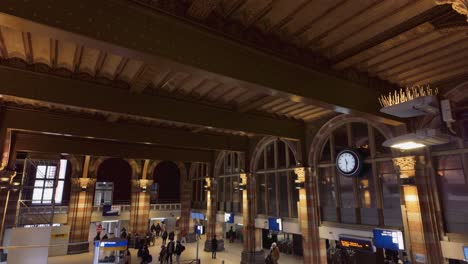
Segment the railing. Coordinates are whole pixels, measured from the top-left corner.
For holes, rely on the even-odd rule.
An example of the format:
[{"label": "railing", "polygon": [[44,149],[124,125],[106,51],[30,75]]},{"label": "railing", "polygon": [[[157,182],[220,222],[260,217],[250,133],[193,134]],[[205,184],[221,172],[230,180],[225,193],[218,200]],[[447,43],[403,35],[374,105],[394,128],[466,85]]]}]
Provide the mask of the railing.
[{"label": "railing", "polygon": [[68,212],[68,206],[22,206],[20,209],[20,213],[23,214],[42,214],[49,215],[53,213],[54,214],[67,214]]},{"label": "railing", "polygon": [[150,210],[168,211],[171,210],[180,210],[181,208],[181,204],[179,203],[169,203],[167,204],[151,204]]},{"label": "railing", "polygon": [[[123,205],[121,204],[116,206],[120,206],[120,212],[130,211],[130,205]],[[95,205],[94,204],[92,212],[93,211],[94,212],[102,212],[103,210],[103,206],[101,205]]]}]

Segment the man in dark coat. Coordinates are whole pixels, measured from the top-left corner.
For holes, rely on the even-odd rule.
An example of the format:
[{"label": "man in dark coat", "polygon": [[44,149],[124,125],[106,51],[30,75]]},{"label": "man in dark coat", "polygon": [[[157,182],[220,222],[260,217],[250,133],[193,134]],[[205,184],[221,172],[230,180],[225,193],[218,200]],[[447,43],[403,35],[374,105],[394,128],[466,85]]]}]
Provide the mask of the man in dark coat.
[{"label": "man in dark coat", "polygon": [[211,241],[211,247],[212,255],[212,259],[216,259],[216,254],[218,246],[218,242],[216,238],[216,237],[215,235]]}]

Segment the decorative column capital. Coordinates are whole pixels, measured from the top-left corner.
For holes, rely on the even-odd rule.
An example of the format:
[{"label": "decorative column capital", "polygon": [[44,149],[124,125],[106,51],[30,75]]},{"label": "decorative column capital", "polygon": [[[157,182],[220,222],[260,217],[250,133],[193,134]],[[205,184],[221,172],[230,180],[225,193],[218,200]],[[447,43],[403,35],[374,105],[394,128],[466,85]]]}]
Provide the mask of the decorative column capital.
[{"label": "decorative column capital", "polygon": [[393,158],[393,161],[395,168],[396,166],[399,171],[407,171],[414,170],[416,165],[416,157],[414,156],[409,156],[405,157]]},{"label": "decorative column capital", "polygon": [[468,0],[435,0],[435,3],[439,5],[446,4],[451,4],[452,8],[457,12],[463,15],[466,15],[467,17],[467,22],[468,20]]},{"label": "decorative column capital", "polygon": [[77,190],[86,191],[89,187],[94,185],[96,181],[96,179],[94,178],[82,177],[80,178],[73,178],[71,179],[73,188],[77,188],[74,190]]},{"label": "decorative column capital", "polygon": [[302,183],[306,181],[307,175],[310,175],[311,171],[311,168],[309,167],[299,167],[294,169],[294,173],[297,175],[297,179],[296,182]]}]

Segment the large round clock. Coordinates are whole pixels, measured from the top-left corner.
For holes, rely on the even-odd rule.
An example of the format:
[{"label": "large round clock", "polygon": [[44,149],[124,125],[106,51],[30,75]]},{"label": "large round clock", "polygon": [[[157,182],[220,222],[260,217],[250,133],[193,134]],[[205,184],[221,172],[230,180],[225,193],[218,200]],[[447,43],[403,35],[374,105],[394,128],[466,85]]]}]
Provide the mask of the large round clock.
[{"label": "large round clock", "polygon": [[344,176],[351,177],[355,176],[359,176],[360,172],[362,171],[363,163],[361,157],[357,151],[351,149],[347,149],[338,153],[337,157],[336,158],[336,166],[339,172]]}]

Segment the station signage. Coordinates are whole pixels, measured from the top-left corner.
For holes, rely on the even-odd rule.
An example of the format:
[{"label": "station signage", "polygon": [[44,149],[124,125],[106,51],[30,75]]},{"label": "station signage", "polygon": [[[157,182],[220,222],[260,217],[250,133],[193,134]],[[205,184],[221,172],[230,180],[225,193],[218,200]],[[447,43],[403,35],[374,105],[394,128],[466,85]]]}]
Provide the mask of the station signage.
[{"label": "station signage", "polygon": [[201,213],[193,212],[191,212],[191,217],[192,219],[196,219],[205,220],[205,215]]},{"label": "station signage", "polygon": [[268,220],[268,226],[269,230],[276,231],[282,231],[283,227],[282,224],[282,220],[281,218],[277,218],[269,217]]},{"label": "station signage", "polygon": [[349,236],[340,236],[339,241],[342,247],[346,248],[360,251],[365,252],[374,252],[374,248],[371,239],[362,238],[358,238]]},{"label": "station signage", "polygon": [[105,204],[103,205],[102,214],[104,216],[116,216],[120,215],[120,206],[116,205],[111,205]]},{"label": "station signage", "polygon": [[125,240],[121,239],[123,240],[107,241],[95,241],[95,247],[98,247],[102,249],[103,250],[125,250],[127,247],[127,240]]},{"label": "station signage", "polygon": [[196,228],[196,233],[199,235],[203,235],[204,233],[204,226],[200,225],[197,225]]},{"label": "station signage", "polygon": [[224,215],[225,223],[234,223],[234,214],[232,213],[225,213]]},{"label": "station signage", "polygon": [[379,229],[377,228],[373,230],[374,244],[377,248],[380,248],[392,250],[404,250],[404,241],[402,232],[399,230],[395,230]]}]

